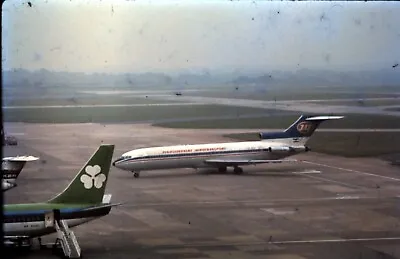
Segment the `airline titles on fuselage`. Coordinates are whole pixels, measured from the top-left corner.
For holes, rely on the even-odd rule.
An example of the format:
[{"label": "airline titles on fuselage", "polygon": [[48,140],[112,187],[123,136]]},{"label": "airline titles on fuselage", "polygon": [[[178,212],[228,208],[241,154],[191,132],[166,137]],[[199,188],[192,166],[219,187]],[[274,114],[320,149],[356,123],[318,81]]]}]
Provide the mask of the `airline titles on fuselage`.
[{"label": "airline titles on fuselage", "polygon": [[223,147],[219,147],[217,148],[206,148],[188,149],[172,150],[168,150],[161,152],[164,154],[173,154],[184,153],[199,152],[203,152],[220,151],[227,149]]}]

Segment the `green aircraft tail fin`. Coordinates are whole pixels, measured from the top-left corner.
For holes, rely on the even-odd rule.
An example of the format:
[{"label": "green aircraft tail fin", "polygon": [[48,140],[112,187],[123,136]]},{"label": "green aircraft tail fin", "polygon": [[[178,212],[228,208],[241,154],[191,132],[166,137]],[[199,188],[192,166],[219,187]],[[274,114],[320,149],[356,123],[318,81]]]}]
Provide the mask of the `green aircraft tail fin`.
[{"label": "green aircraft tail fin", "polygon": [[50,203],[83,204],[98,204],[102,202],[103,197],[108,179],[109,172],[115,145],[110,145],[102,144],[92,156],[66,188],[65,190],[47,202]]}]

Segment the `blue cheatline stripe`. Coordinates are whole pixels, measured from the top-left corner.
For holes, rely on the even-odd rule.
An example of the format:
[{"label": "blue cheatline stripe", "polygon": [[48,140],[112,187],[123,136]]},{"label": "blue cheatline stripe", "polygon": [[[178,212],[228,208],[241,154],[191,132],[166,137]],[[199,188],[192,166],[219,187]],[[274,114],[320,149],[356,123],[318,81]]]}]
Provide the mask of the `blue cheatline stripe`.
[{"label": "blue cheatline stripe", "polygon": [[[34,210],[27,210],[9,211],[4,211],[3,215],[7,216],[27,215],[25,214],[33,215],[44,214],[48,212],[53,210],[53,208],[48,208],[50,209]],[[58,210],[60,210],[60,213],[69,213],[74,212],[81,211],[88,208],[63,208]]]}]

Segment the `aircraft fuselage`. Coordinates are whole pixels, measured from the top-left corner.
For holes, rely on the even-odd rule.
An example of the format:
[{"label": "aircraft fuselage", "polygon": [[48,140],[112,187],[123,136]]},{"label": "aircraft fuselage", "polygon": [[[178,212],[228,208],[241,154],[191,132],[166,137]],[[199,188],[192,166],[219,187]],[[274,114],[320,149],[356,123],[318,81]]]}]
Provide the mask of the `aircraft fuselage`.
[{"label": "aircraft fuselage", "polygon": [[216,166],[205,163],[205,161],[212,159],[223,159],[228,160],[232,159],[251,160],[271,160],[280,159],[297,154],[300,152],[281,150],[283,151],[270,152],[269,147],[280,147],[287,144],[281,142],[267,141],[251,141],[249,142],[219,143],[211,144],[187,145],[168,146],[162,147],[145,148],[133,150],[122,155],[120,159],[114,161],[113,165],[123,170],[136,171],[157,170],[177,168],[207,168]]},{"label": "aircraft fuselage", "polygon": [[[51,207],[44,203],[43,207],[38,207],[33,210],[7,210],[7,205],[5,205],[5,211],[3,217],[3,224],[4,236],[23,236],[33,238],[38,237],[56,232],[55,228],[46,226],[46,217],[52,210],[56,209],[60,211],[59,219],[64,220],[70,228],[83,224],[108,214],[111,210],[111,206],[87,207],[83,206],[75,207],[59,207],[64,205],[62,205]],[[28,204],[16,205],[19,206],[38,206],[35,204],[32,205]]]},{"label": "aircraft fuselage", "polygon": [[[3,223],[4,236],[26,236],[32,238],[38,237],[50,234],[56,232],[55,228],[46,227],[44,221],[38,221],[34,220],[34,221],[19,222]],[[86,223],[93,220],[98,217],[88,217],[86,218],[81,218],[71,219],[65,220],[69,227],[72,228],[79,225]]]}]

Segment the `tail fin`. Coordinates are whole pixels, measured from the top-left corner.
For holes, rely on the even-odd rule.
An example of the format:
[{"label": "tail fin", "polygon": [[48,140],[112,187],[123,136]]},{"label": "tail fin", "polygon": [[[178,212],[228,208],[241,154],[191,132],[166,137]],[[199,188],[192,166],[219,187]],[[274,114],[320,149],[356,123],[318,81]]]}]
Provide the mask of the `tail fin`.
[{"label": "tail fin", "polygon": [[103,197],[108,179],[109,172],[114,149],[114,145],[110,145],[102,144],[92,156],[66,188],[66,189],[55,197],[48,201],[48,203],[85,204],[98,204],[102,203]]},{"label": "tail fin", "polygon": [[3,179],[7,180],[7,182],[12,182],[16,180],[27,162],[31,161],[35,161],[39,159],[38,157],[30,156],[17,156],[15,157],[6,157],[2,159],[2,173]]},{"label": "tail fin", "polygon": [[302,115],[301,117],[288,128],[284,131],[287,132],[290,136],[291,137],[311,137],[311,136],[321,123],[327,120],[341,119],[345,116],[308,116]]},{"label": "tail fin", "polygon": [[344,116],[313,116],[301,115],[296,121],[283,132],[276,133],[260,133],[259,135],[262,140],[271,139],[291,139],[295,142],[306,142],[311,136],[321,123],[327,120],[331,120],[344,118]]}]

